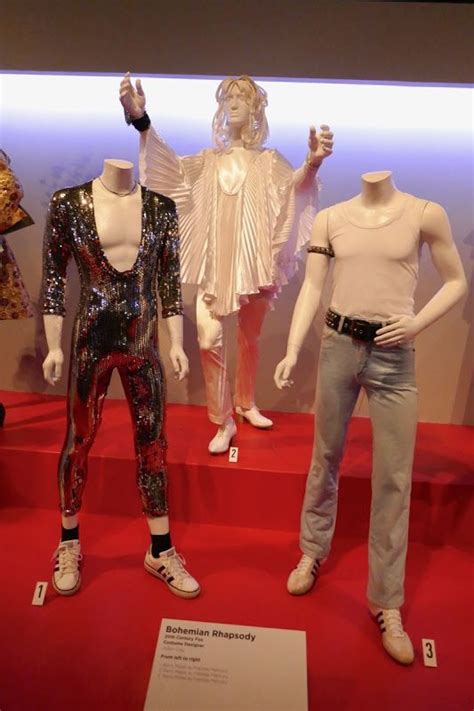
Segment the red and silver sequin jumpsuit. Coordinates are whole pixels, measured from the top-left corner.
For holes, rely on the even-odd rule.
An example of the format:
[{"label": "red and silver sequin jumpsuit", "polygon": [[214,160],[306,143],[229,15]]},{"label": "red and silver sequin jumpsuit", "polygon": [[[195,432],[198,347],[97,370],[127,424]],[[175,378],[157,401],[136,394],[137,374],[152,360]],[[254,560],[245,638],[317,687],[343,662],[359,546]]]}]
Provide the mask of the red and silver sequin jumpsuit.
[{"label": "red and silver sequin jumpsuit", "polygon": [[142,187],[142,219],[141,240],[134,267],[121,273],[111,265],[102,249],[96,228],[91,180],[82,185],[57,191],[51,199],[45,235],[44,260],[43,313],[64,316],[66,267],[71,255],[75,260],[80,276],[80,301],[73,329],[68,391],[68,423],[65,441],[59,463],[58,478],[61,512],[68,517],[79,512],[86,478],[88,454],[100,423],[102,408],[113,369],[118,369],[132,415],[137,463],[137,481],[145,515],[152,517],[167,514],[167,495],[165,461],[166,442],[163,429],[165,397],[165,384],[157,343],[157,290],[161,300],[163,318],[182,314],[178,231],[174,201]]}]

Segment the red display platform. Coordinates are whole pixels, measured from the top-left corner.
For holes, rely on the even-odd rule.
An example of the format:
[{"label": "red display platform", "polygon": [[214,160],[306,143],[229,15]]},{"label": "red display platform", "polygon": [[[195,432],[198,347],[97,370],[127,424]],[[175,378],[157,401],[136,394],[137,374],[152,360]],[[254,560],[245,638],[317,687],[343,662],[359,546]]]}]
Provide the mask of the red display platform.
[{"label": "red display platform", "polygon": [[[314,591],[298,599],[286,593],[287,574],[298,558],[298,519],[306,472],[311,454],[313,417],[273,412],[274,430],[262,433],[243,423],[238,432],[239,463],[208,455],[205,447],[214,430],[202,408],[170,405],[168,413],[169,467],[173,540],[202,586],[202,595],[194,600],[180,600],[143,570],[143,556],[149,539],[135,487],[132,434],[125,402],[106,401],[103,423],[90,458],[90,474],[81,521],[81,541],[85,553],[82,590],[72,598],[60,598],[49,588],[44,607],[30,606],[36,582],[50,580],[50,557],[57,543],[59,520],[56,508],[55,473],[65,425],[65,398],[3,392],[0,398],[7,406],[6,424],[0,431],[0,565],[3,573],[0,594],[0,708],[4,711],[139,711],[143,705],[161,617],[307,630],[309,711],[400,711],[441,711],[473,708],[472,687],[473,668],[472,537],[474,476],[472,428],[420,424],[416,452],[404,619],[416,650],[415,663],[407,669],[396,664],[382,651],[378,630],[367,614],[365,598],[367,571],[366,535],[370,492],[370,423],[364,419],[352,420],[342,472],[338,522],[333,550]],[[433,670],[422,665],[421,638],[435,639],[439,666]],[[204,711],[197,698],[195,708],[178,711]],[[239,711],[237,699],[231,711]]]},{"label": "red display platform", "polygon": [[[309,414],[270,413],[275,426],[269,431],[258,430],[245,423],[240,425],[234,443],[239,449],[238,464],[229,463],[227,455],[211,456],[207,451],[207,444],[216,429],[207,419],[205,408],[170,404],[167,412],[168,462],[171,517],[181,521],[293,531],[298,529],[301,503],[312,449],[314,418]],[[419,423],[413,477],[411,539],[423,542],[467,542],[472,540],[471,523],[474,517],[473,427]],[[6,427],[0,431],[0,496],[2,501],[18,506],[57,507],[56,474],[58,457],[65,435],[65,398],[41,395],[3,392],[0,397],[7,407]],[[131,424],[126,401],[106,399],[101,427],[89,458],[89,478],[84,499],[84,512],[136,515],[140,506],[135,483],[135,465]],[[366,536],[370,499],[371,443],[370,420],[363,418],[352,418],[341,474],[338,532],[344,535]]]}]

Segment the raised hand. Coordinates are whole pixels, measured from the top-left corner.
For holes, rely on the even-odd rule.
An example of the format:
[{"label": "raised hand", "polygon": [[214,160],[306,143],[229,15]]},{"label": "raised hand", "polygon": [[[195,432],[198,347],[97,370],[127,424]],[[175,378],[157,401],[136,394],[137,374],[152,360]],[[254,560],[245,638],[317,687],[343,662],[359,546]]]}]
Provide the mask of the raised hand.
[{"label": "raised hand", "polygon": [[137,119],[142,117],[145,112],[146,98],[141,84],[141,80],[137,79],[134,87],[132,82],[130,73],[127,72],[121,82],[119,95],[121,104],[126,112],[130,115],[132,119]]},{"label": "raised hand", "polygon": [[333,153],[333,135],[328,125],[324,124],[320,126],[320,133],[318,134],[315,126],[311,126],[309,132],[308,144],[309,152],[307,158],[307,164],[317,166],[327,157]]}]

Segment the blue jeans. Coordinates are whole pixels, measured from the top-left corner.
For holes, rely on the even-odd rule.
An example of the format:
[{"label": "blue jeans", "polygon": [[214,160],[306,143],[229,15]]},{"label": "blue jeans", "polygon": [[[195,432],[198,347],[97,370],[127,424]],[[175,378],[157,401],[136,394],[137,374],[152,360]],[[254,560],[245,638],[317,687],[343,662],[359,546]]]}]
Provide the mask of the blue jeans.
[{"label": "blue jeans", "polygon": [[372,342],[358,341],[325,326],[320,354],[317,388],[315,441],[302,512],[300,544],[302,551],[310,557],[324,559],[329,553],[336,520],[339,464],[342,457],[348,424],[362,386],[367,395],[373,434],[372,489],[369,540],[369,574],[367,597],[372,604],[385,608],[397,608],[402,605],[408,532],[412,466],[417,422],[417,392],[414,369],[414,349],[412,344],[389,348],[380,348]]}]

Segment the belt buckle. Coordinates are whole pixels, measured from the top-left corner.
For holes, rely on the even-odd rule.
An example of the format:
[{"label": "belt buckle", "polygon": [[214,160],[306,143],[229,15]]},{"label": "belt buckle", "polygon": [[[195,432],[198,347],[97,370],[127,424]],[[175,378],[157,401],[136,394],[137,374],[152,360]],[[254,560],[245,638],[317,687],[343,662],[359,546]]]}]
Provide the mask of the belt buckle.
[{"label": "belt buckle", "polygon": [[352,319],[350,327],[350,336],[359,340],[370,340],[370,332],[368,326],[370,325],[365,321],[356,319]]}]

